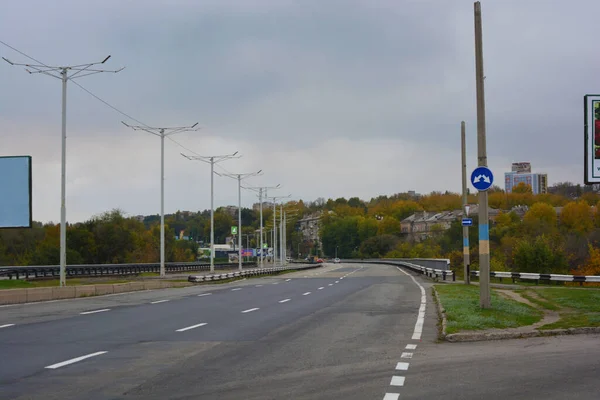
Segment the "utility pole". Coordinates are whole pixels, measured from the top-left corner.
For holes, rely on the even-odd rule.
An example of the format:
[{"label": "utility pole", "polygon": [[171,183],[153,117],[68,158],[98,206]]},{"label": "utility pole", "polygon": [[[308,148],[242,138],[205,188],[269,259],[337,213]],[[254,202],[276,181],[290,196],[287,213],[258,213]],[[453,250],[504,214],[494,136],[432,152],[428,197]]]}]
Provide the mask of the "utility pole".
[{"label": "utility pole", "polygon": [[165,237],[164,214],[164,138],[172,135],[188,131],[199,130],[195,127],[199,124],[197,122],[191,126],[185,127],[151,127],[143,125],[137,126],[130,125],[122,121],[123,125],[134,130],[141,130],[156,136],[160,137],[161,141],[161,201],[160,199],[161,207],[160,234],[160,277],[166,277],[165,268]]},{"label": "utility pole", "polygon": [[[478,0],[474,5],[475,41],[476,81],[477,117],[477,126],[478,166],[483,166],[487,167],[486,136],[485,104],[483,54],[482,21],[481,5]],[[490,300],[490,265],[489,232],[488,197],[487,191],[479,190],[479,264],[480,286],[480,307],[485,309],[491,307]]]},{"label": "utility pole", "polygon": [[259,176],[262,172],[262,170],[257,171],[259,172],[240,174],[223,173],[217,174],[229,177],[237,180],[238,184],[238,244],[239,250],[238,258],[239,270],[242,271],[242,234],[241,201],[241,184],[242,180],[252,176]]},{"label": "utility pole", "polygon": [[23,66],[29,74],[43,74],[61,80],[62,84],[62,120],[61,143],[61,213],[60,236],[60,286],[66,286],[66,140],[67,136],[66,131],[67,101],[67,82],[83,77],[99,73],[117,73],[123,70],[125,67],[115,70],[105,70],[91,67],[103,64],[112,56],[108,55],[105,59],[99,62],[67,66],[50,66],[43,63],[28,56],[26,56],[37,63],[35,64],[15,63],[3,57],[6,62],[13,66]]},{"label": "utility pole", "polygon": [[210,272],[214,274],[214,252],[215,254],[214,245],[214,172],[214,164],[230,159],[236,158],[240,158],[242,156],[235,156],[239,153],[237,151],[234,153],[229,155],[213,156],[188,156],[182,153],[180,154],[184,157],[190,160],[196,160],[204,162],[210,164],[211,168],[211,235],[210,239],[211,243]]},{"label": "utility pole", "polygon": [[[462,189],[463,211],[463,218],[468,218],[468,205],[467,186],[466,163],[466,133],[465,122],[461,121],[461,156],[462,160],[461,164],[462,168]],[[463,225],[463,246],[464,268],[464,283],[468,285],[470,284],[469,266],[470,262],[469,228],[467,225]]]},{"label": "utility pole", "polygon": [[[263,232],[263,199],[267,199],[267,189],[279,189],[281,185],[277,184],[276,186],[268,187],[242,187],[245,189],[256,191],[258,191],[259,195],[260,220],[260,265],[262,266],[264,262],[264,254],[263,241],[265,236]],[[264,196],[262,195],[264,191]]]}]

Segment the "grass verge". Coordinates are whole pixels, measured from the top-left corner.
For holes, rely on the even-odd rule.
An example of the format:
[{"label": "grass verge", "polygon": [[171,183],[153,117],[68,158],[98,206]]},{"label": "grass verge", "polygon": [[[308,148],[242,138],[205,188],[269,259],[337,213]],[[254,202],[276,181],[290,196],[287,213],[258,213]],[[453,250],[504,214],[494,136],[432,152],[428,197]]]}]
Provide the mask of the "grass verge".
[{"label": "grass verge", "polygon": [[539,328],[542,330],[563,328],[592,327],[600,326],[600,290],[594,289],[562,288],[550,289],[536,290],[535,292],[539,297],[544,298],[547,302],[556,306],[560,316],[560,320],[554,323],[545,325]]},{"label": "grass verge", "polygon": [[539,310],[513,300],[504,298],[498,295],[492,290],[491,295],[492,309],[481,309],[479,305],[479,287],[462,285],[435,285],[443,308],[446,314],[447,322],[446,333],[450,334],[462,331],[484,330],[494,328],[512,328],[534,324],[541,320],[543,313]]},{"label": "grass verge", "polygon": [[[33,280],[29,281],[25,280],[0,280],[0,290],[5,289],[37,288],[42,287],[59,287],[59,279],[45,280]],[[75,278],[71,279],[67,279],[67,286],[98,284],[110,284],[127,283],[131,281],[125,280],[114,279],[112,280],[98,280],[94,281],[89,279],[82,279]]]}]

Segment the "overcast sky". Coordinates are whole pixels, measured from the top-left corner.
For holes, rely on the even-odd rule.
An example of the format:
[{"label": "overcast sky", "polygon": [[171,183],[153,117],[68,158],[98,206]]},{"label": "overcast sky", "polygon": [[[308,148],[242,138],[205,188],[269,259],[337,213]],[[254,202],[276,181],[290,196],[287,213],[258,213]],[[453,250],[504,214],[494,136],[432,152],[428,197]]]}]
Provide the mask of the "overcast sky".
[{"label": "overcast sky", "polygon": [[[200,131],[172,136],[181,145],[203,155],[239,152],[244,157],[221,164],[232,173],[263,170],[265,175],[249,180],[248,185],[284,185],[277,193],[307,200],[357,196],[363,199],[410,190],[425,193],[435,190],[460,192],[460,120],[467,121],[469,171],[476,165],[476,132],[473,18],[473,0],[237,0],[104,0],[6,1],[0,14],[0,39],[48,65],[83,64],[112,55],[105,68],[127,67],[119,74],[99,74],[76,81],[120,110],[151,126],[181,126],[199,122]],[[579,183],[583,181],[583,94],[600,92],[600,55],[596,31],[600,2],[592,0],[505,0],[482,2],[489,162],[500,187],[512,161],[531,161],[534,172],[547,172],[550,184],[567,180]],[[70,83],[68,88],[67,211],[69,221],[80,221],[115,207],[134,215],[160,212],[160,138],[127,129],[119,121],[134,123]],[[31,155],[33,159],[34,220],[60,221],[61,81],[43,75],[29,75],[21,68],[2,63],[0,67],[0,155]],[[210,208],[210,168],[206,164],[181,157],[182,148],[168,139],[165,144],[165,212]],[[237,183],[232,179],[215,177],[215,206],[237,204]],[[0,44],[0,55],[18,63],[31,60]],[[257,200],[251,193],[242,192],[244,206]]]}]

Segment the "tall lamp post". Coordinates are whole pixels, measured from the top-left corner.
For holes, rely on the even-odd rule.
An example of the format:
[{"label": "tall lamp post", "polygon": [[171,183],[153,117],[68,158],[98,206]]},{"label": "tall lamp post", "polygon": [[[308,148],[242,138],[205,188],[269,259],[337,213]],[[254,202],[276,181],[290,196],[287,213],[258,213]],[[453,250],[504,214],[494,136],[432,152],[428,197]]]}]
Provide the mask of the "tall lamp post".
[{"label": "tall lamp post", "polygon": [[50,66],[43,63],[30,57],[37,64],[15,63],[2,56],[6,62],[13,66],[23,66],[28,73],[33,74],[43,74],[61,80],[62,84],[62,132],[61,136],[62,140],[61,151],[61,213],[60,236],[60,286],[66,286],[66,137],[67,93],[67,83],[69,80],[74,81],[75,79],[99,73],[117,73],[123,70],[125,67],[115,70],[106,70],[92,67],[103,64],[112,57],[109,54],[106,58],[98,62],[67,66]]},{"label": "tall lamp post", "polygon": [[241,202],[241,184],[242,180],[254,176],[260,176],[263,170],[259,170],[259,171],[251,173],[238,174],[226,173],[218,173],[218,175],[226,176],[237,180],[238,184],[238,238],[239,256],[238,254],[239,269],[241,272],[242,268],[242,244],[241,235],[242,231]]},{"label": "tall lamp post", "polygon": [[211,243],[210,270],[211,273],[214,273],[214,206],[214,165],[221,162],[226,160],[235,158],[239,158],[240,156],[235,157],[238,153],[237,151],[234,153],[229,155],[213,156],[189,156],[181,153],[182,156],[190,160],[196,160],[204,162],[210,164],[211,168],[211,233],[211,237],[210,239]]},{"label": "tall lamp post", "polygon": [[276,186],[268,187],[242,187],[245,189],[252,190],[259,193],[258,195],[259,199],[260,217],[260,265],[262,266],[264,262],[264,256],[263,241],[264,237],[263,230],[263,199],[267,199],[267,190],[272,189],[278,189],[282,186],[278,183]]},{"label": "tall lamp post", "polygon": [[129,128],[138,131],[144,131],[156,136],[160,137],[161,141],[161,209],[160,232],[160,276],[165,278],[165,237],[164,214],[164,138],[172,135],[188,131],[195,131],[201,128],[197,128],[198,122],[190,126],[180,127],[151,127],[143,125],[136,126],[128,124],[122,121],[122,124]]}]

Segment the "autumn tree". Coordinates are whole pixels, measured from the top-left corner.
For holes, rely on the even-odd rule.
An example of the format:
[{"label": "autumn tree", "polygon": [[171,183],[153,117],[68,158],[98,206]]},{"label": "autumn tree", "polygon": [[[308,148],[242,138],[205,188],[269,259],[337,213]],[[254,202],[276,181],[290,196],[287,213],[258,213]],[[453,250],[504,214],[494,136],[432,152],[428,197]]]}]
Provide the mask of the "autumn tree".
[{"label": "autumn tree", "polygon": [[560,223],[566,230],[584,234],[590,232],[594,226],[594,221],[591,208],[585,201],[578,201],[576,202],[570,202],[563,207],[560,217]]}]

